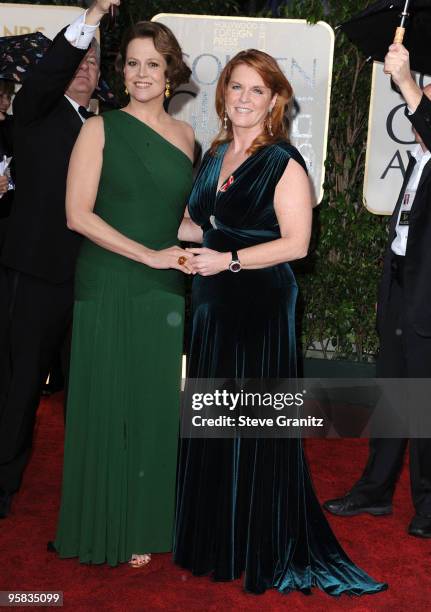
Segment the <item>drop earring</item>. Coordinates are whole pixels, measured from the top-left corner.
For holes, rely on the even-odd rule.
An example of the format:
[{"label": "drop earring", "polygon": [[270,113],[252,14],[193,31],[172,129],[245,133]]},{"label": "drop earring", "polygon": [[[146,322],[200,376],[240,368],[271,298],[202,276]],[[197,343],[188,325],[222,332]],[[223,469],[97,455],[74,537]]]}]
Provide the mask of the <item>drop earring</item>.
[{"label": "drop earring", "polygon": [[125,94],[128,95],[129,95],[129,92],[126,86],[125,89]]},{"label": "drop earring", "polygon": [[223,126],[225,131],[227,131],[228,127],[228,115],[226,110],[225,108],[224,113]]},{"label": "drop earring", "polygon": [[268,131],[270,136],[272,136],[274,135],[272,129],[272,109],[269,109],[268,112]]},{"label": "drop earring", "polygon": [[167,78],[166,81],[165,94],[165,98],[169,98],[171,94],[171,87],[169,78]]}]

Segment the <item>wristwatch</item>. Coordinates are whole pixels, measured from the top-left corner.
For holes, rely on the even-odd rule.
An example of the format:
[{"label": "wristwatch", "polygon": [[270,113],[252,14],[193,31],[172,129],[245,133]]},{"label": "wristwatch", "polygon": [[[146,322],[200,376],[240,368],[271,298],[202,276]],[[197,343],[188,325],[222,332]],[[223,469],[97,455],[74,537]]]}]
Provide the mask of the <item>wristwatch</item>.
[{"label": "wristwatch", "polygon": [[238,257],[238,253],[235,249],[233,252],[232,250],[232,259],[230,264],[229,265],[229,269],[230,271],[235,273],[239,272],[242,268],[240,261]]}]

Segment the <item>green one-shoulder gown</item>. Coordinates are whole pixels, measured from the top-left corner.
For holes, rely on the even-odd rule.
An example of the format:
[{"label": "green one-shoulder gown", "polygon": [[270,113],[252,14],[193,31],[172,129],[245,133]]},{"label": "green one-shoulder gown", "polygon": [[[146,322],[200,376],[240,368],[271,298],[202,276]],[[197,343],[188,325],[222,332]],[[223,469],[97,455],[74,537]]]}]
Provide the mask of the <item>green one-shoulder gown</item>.
[{"label": "green one-shoulder gown", "polygon": [[[156,270],[102,248],[85,239],[79,256],[76,273],[74,318],[66,429],[62,498],[55,547],[61,558],[77,557],[84,563],[107,563],[114,566],[129,559],[133,553],[171,551],[174,505],[184,308],[184,281],[182,273],[174,270]],[[177,243],[177,234],[192,183],[192,164],[185,154],[145,124],[122,110],[103,114],[105,132],[104,163],[94,212],[124,235],[158,251]]]}]

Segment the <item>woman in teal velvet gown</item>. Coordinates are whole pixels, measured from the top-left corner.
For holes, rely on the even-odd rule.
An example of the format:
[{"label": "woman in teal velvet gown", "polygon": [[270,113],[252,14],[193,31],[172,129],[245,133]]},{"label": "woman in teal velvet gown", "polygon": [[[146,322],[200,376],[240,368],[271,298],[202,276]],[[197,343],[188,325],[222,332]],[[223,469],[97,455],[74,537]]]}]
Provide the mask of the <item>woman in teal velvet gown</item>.
[{"label": "woman in teal velvet gown", "polygon": [[170,117],[163,108],[165,92],[188,79],[190,71],[183,62],[180,48],[172,33],[162,24],[140,22],[125,35],[120,57],[130,101],[126,107],[88,120],[83,127],[72,155],[68,177],[67,214],[69,227],[85,235],[76,270],[75,303],[65,448],[62,498],[55,547],[61,558],[76,557],[83,563],[107,563],[112,566],[128,561],[136,568],[149,562],[151,552],[166,552],[172,549],[184,305],[184,274],[188,269],[177,260],[189,255],[177,245],[177,234],[191,187],[192,176],[193,132],[189,126]]},{"label": "woman in teal velvet gown", "polygon": [[[291,378],[296,376],[295,321],[296,281],[288,262],[306,255],[309,240],[311,221],[311,199],[305,164],[297,149],[287,142],[283,119],[285,107],[292,95],[291,87],[272,58],[262,52],[250,50],[239,54],[229,62],[221,75],[217,88],[216,109],[225,127],[210,151],[205,156],[189,201],[190,220],[184,222],[181,235],[197,242],[203,230],[203,248],[190,250],[197,256],[192,263],[195,274],[192,297],[193,318],[188,370],[189,378]],[[296,589],[308,593],[314,585],[333,595],[375,593],[385,589],[386,585],[375,581],[355,565],[342,550],[328,524],[313,490],[301,443],[299,439],[182,439],[180,443],[174,558],[176,563],[198,575],[210,574],[217,581],[233,580],[244,574],[245,590],[259,594],[272,587],[283,593]],[[238,259],[243,269],[235,273],[228,266]]]}]

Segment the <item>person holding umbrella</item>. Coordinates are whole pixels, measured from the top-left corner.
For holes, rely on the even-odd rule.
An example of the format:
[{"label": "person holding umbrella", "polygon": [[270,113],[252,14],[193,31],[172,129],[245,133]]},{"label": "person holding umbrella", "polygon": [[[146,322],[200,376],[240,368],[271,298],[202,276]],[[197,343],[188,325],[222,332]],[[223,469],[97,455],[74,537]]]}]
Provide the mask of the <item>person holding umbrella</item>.
[{"label": "person holding umbrella", "polygon": [[65,211],[66,178],[70,155],[85,118],[92,93],[96,88],[99,76],[99,59],[96,47],[92,41],[99,22],[112,5],[119,5],[121,0],[95,0],[89,9],[68,28],[59,33],[48,52],[27,77],[14,102],[14,153],[17,189],[1,255],[0,273],[7,283],[9,289],[0,296],[0,312],[7,320],[0,320],[0,330],[6,330],[0,349],[0,377],[0,518],[5,518],[10,512],[12,496],[18,489],[30,454],[34,420],[42,388],[54,356],[66,338],[71,325],[73,302],[73,279],[76,259],[81,240],[79,235],[67,229]]},{"label": "person holding umbrella", "polygon": [[[406,114],[413,126],[418,146],[413,152],[396,206],[390,222],[389,237],[379,291],[377,323],[380,340],[380,350],[377,362],[377,376],[381,378],[431,378],[431,285],[430,281],[431,261],[431,85],[421,90],[412,77],[408,51],[401,43],[390,45],[385,61],[385,71],[398,87],[407,105]],[[330,500],[323,505],[327,511],[340,516],[352,516],[360,514],[383,515],[392,513],[392,497],[401,468],[408,439],[370,439],[369,458],[362,477],[344,497]],[[410,439],[410,467],[411,489],[415,512],[408,528],[409,535],[431,539],[431,439]]]}]

